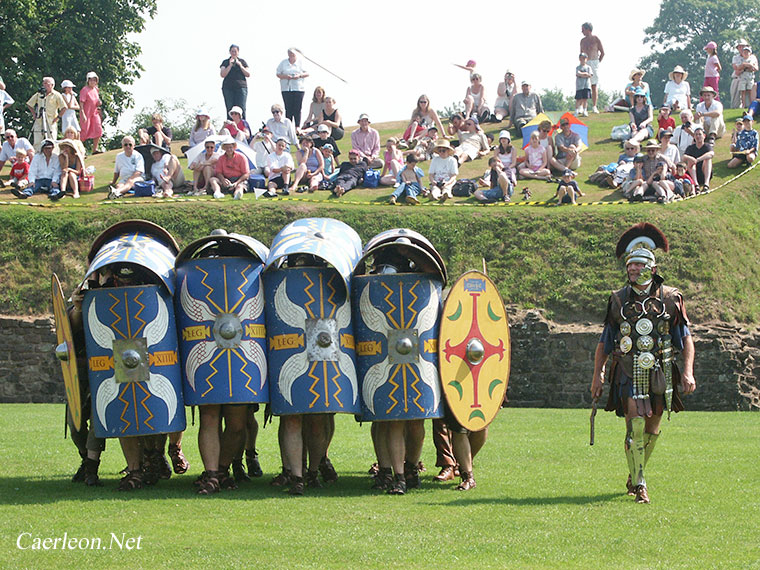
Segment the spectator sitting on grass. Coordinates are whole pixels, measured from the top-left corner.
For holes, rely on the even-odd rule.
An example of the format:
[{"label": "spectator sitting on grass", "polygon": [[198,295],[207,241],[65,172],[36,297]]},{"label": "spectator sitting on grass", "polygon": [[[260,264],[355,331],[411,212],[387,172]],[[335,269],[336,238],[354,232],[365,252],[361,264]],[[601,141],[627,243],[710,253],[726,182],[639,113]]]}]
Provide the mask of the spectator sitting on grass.
[{"label": "spectator sitting on grass", "polygon": [[732,157],[726,165],[730,168],[736,168],[746,164],[752,164],[757,156],[758,150],[758,133],[753,127],[753,116],[748,114],[743,117],[743,129],[737,133],[735,143],[731,145]]},{"label": "spectator sitting on grass", "polygon": [[392,186],[397,183],[397,178],[399,173],[404,166],[404,156],[401,151],[397,148],[399,141],[396,137],[390,137],[386,143],[386,150],[384,156],[384,162],[379,184],[386,186]]},{"label": "spectator sitting on grass", "polygon": [[674,118],[670,116],[671,110],[669,106],[663,105],[658,112],[657,125],[658,123],[658,131],[661,129],[671,129],[672,132],[676,127]]},{"label": "spectator sitting on grass", "polygon": [[695,194],[695,183],[687,171],[687,166],[685,162],[679,162],[676,166],[676,172],[674,176],[675,190],[676,194],[682,197],[687,197]]},{"label": "spectator sitting on grass", "polygon": [[651,106],[651,102],[650,89],[648,83],[643,81],[643,78],[645,74],[644,70],[635,67],[631,72],[629,76],[630,83],[627,84],[624,91],[627,98],[629,108],[635,104],[634,98],[637,88],[644,92],[647,104]]},{"label": "spectator sitting on grass", "polygon": [[710,85],[702,88],[700,94],[704,100],[697,104],[696,111],[694,115],[696,119],[702,119],[707,136],[710,139],[721,138],[725,133],[726,127],[723,116],[723,106],[721,102],[716,99],[716,92]]},{"label": "spectator sitting on grass", "polygon": [[674,130],[674,134],[672,142],[679,148],[679,151],[682,157],[686,150],[694,141],[693,134],[695,128],[702,126],[700,122],[694,120],[693,113],[689,110],[685,110],[680,113],[681,124]]},{"label": "spectator sitting on grass", "polygon": [[652,125],[653,117],[652,106],[646,104],[646,99],[643,91],[640,90],[634,94],[634,104],[629,111],[631,134],[630,140],[640,143],[647,139],[652,137],[654,133]]},{"label": "spectator sitting on grass", "polygon": [[323,156],[324,166],[324,174],[325,180],[320,186],[321,190],[330,184],[327,184],[332,181],[337,174],[336,161],[332,144],[328,143],[319,148]]},{"label": "spectator sitting on grass", "polygon": [[188,167],[193,173],[193,187],[190,194],[194,196],[203,196],[208,193],[210,180],[214,176],[216,163],[220,155],[216,151],[216,143],[212,140],[208,140],[204,142],[204,152],[198,155]]},{"label": "spectator sitting on grass", "polygon": [[510,111],[511,124],[519,131],[529,122],[539,114],[543,112],[542,102],[539,95],[531,92],[531,84],[524,80],[521,84],[521,92],[514,95],[511,102]]},{"label": "spectator sitting on grass", "polygon": [[84,155],[74,143],[80,141],[74,141],[65,139],[59,142],[59,158],[61,174],[60,179],[60,187],[63,194],[70,190],[74,199],[80,197],[79,188],[79,179],[84,173],[85,168],[84,159]]},{"label": "spectator sitting on grass", "polygon": [[248,144],[251,138],[251,129],[249,123],[242,117],[242,108],[238,106],[233,106],[228,113],[230,119],[225,121],[219,134],[225,136],[230,136],[238,142]]},{"label": "spectator sitting on grass", "polygon": [[680,111],[686,109],[690,109],[691,105],[690,99],[691,97],[690,86],[687,81],[688,73],[678,64],[669,74],[669,81],[665,84],[663,105],[667,105],[674,111]]},{"label": "spectator sitting on grass", "polygon": [[494,106],[494,115],[497,121],[502,121],[509,118],[509,110],[512,99],[517,91],[517,87],[514,74],[510,69],[505,72],[504,80],[500,82],[497,88],[497,97]]},{"label": "spectator sitting on grass", "polygon": [[[16,152],[16,161],[11,165],[9,181],[10,185],[18,190],[23,190],[28,186],[29,182],[28,178],[29,168],[30,167],[29,162],[26,161],[27,153],[23,148],[19,148]],[[0,180],[0,188],[5,188],[5,183]]]},{"label": "spectator sitting on grass", "polygon": [[276,189],[282,189],[282,194],[286,196],[290,194],[290,176],[295,167],[291,154],[288,151],[288,141],[283,138],[279,138],[276,144],[275,153],[268,155],[267,164],[269,171],[269,175],[267,185],[268,191],[262,195],[265,197],[276,197]]},{"label": "spectator sitting on grass", "polygon": [[460,166],[465,162],[485,156],[490,150],[490,145],[484,133],[479,127],[479,122],[475,116],[465,119],[464,128],[460,135],[460,145],[454,150],[454,154]]},{"label": "spectator sitting on grass", "polygon": [[446,131],[450,137],[454,137],[456,140],[455,145],[459,145],[459,140],[461,133],[464,128],[464,118],[461,113],[455,113],[451,116],[449,124]]},{"label": "spectator sitting on grass", "polygon": [[210,136],[216,134],[215,128],[211,121],[208,111],[199,108],[196,112],[196,121],[190,133],[188,144],[181,147],[182,152],[185,153],[191,148],[199,144],[201,144]]},{"label": "spectator sitting on grass", "polygon": [[420,138],[413,150],[419,161],[431,160],[433,157],[433,150],[439,139],[439,130],[434,125],[427,130],[426,135]]},{"label": "spectator sitting on grass", "polygon": [[41,154],[35,155],[30,165],[28,176],[29,183],[23,190],[19,190],[14,187],[11,188],[11,192],[18,198],[26,199],[36,193],[46,193],[51,200],[59,200],[64,195],[59,186],[61,173],[60,164],[58,156],[52,154],[56,144],[50,139],[43,139],[41,146]]},{"label": "spectator sitting on grass", "polygon": [[435,155],[431,161],[428,174],[430,182],[430,195],[432,199],[436,199],[443,202],[452,197],[452,189],[456,181],[458,174],[458,161],[454,158],[452,149],[450,144],[445,138],[439,141],[434,149]]},{"label": "spectator sitting on grass", "polygon": [[544,180],[551,180],[551,172],[548,167],[549,161],[548,150],[540,145],[539,140],[539,133],[535,130],[530,133],[529,145],[525,149],[525,159],[522,164],[518,169],[519,174],[524,178]]},{"label": "spectator sitting on grass", "polygon": [[417,166],[418,160],[414,153],[409,153],[406,157],[406,165],[399,171],[396,179],[398,184],[389,200],[390,205],[395,205],[399,199],[403,197],[406,203],[412,205],[417,205],[420,203],[418,197],[423,191],[423,184],[424,172]]},{"label": "spectator sitting on grass", "polygon": [[489,176],[489,188],[485,190],[480,188],[476,189],[473,195],[478,201],[489,203],[501,201],[510,202],[514,187],[513,183],[505,173],[501,160],[496,157],[491,157],[488,162],[490,169]]},{"label": "spectator sitting on grass", "polygon": [[309,135],[302,135],[301,140],[301,148],[296,152],[296,156],[298,163],[293,181],[293,187],[296,188],[296,192],[301,193],[306,190],[298,188],[299,184],[302,181],[308,184],[308,191],[311,193],[317,190],[319,183],[323,180],[324,172],[324,159],[322,153],[314,147],[314,141]]},{"label": "spectator sitting on grass", "polygon": [[539,123],[538,129],[539,139],[539,145],[548,150],[548,156],[552,157],[556,154],[556,150],[554,140],[550,135],[552,128],[552,123],[548,120],[544,120]]},{"label": "spectator sitting on grass", "polygon": [[30,164],[35,153],[32,144],[25,138],[18,138],[15,130],[11,129],[7,129],[4,134],[4,141],[0,150],[0,171],[7,161],[15,162],[16,158],[16,150],[21,149],[26,150],[26,159]]},{"label": "spectator sitting on grass", "polygon": [[255,153],[255,158],[254,162],[255,168],[255,174],[262,174],[266,177],[269,177],[268,162],[268,156],[275,152],[276,143],[273,139],[272,133],[265,125],[252,139],[253,144],[252,147]]},{"label": "spectator sitting on grass", "polygon": [[436,126],[442,130],[443,127],[436,111],[430,107],[430,99],[424,94],[418,98],[417,106],[413,111],[409,125],[405,131],[399,144],[401,148],[413,148],[418,140],[422,137],[427,134],[429,128]]},{"label": "spectator sitting on grass", "polygon": [[122,145],[123,151],[116,156],[113,179],[109,188],[108,200],[118,198],[132,189],[136,182],[141,182],[144,180],[145,170],[144,160],[140,153],[134,151],[135,140],[132,136],[127,136],[122,139]]},{"label": "spectator sitting on grass", "polygon": [[504,174],[513,185],[516,185],[516,177],[517,155],[516,150],[511,141],[511,136],[508,130],[505,129],[499,132],[499,143],[494,152],[494,157],[500,161]]},{"label": "spectator sitting on grass", "polygon": [[156,113],[151,116],[152,126],[147,128],[138,130],[138,138],[141,145],[150,144],[152,143],[170,150],[170,144],[172,140],[172,129],[164,125],[164,120],[161,114]]},{"label": "spectator sitting on grass", "polygon": [[570,204],[575,205],[578,196],[584,196],[574,179],[577,174],[572,170],[568,168],[564,170],[556,192],[557,205]]},{"label": "spectator sitting on grass", "polygon": [[337,175],[334,180],[333,195],[339,198],[359,184],[363,179],[365,174],[369,167],[366,161],[362,160],[361,151],[352,148],[349,152],[349,161],[341,163]]},{"label": "spectator sitting on grass", "polygon": [[709,190],[709,184],[712,176],[713,168],[712,162],[714,155],[713,146],[706,142],[706,137],[704,128],[700,126],[694,130],[694,143],[687,148],[683,156],[684,163],[685,161],[692,179],[697,181],[703,191]]},{"label": "spectator sitting on grass", "polygon": [[216,162],[214,169],[214,176],[210,179],[209,184],[215,199],[223,198],[225,192],[232,193],[233,199],[237,200],[241,199],[246,187],[250,173],[248,161],[242,153],[236,152],[237,141],[230,136],[222,141],[221,146],[223,152]]},{"label": "spectator sitting on grass", "polygon": [[366,162],[369,168],[382,168],[383,162],[379,159],[380,145],[380,140],[378,131],[371,127],[369,117],[366,113],[362,113],[358,119],[359,129],[353,131],[351,135],[352,149],[359,153],[360,158]]},{"label": "spectator sitting on grass", "polygon": [[556,148],[556,156],[549,159],[550,168],[560,173],[564,172],[567,169],[576,169],[580,167],[581,163],[581,158],[580,154],[581,146],[581,140],[580,135],[572,131],[570,123],[567,118],[560,119],[560,126],[561,130],[554,135],[554,144]]},{"label": "spectator sitting on grass", "polygon": [[639,161],[634,158],[635,174],[634,183],[627,187],[626,190],[630,191],[630,201],[643,201],[646,197],[656,195],[656,189],[653,184],[659,161],[657,157],[660,147],[655,140],[650,140],[644,148],[645,154],[640,163],[640,170],[638,166]]},{"label": "spectator sitting on grass", "polygon": [[176,156],[170,153],[163,153],[155,148],[152,152],[153,163],[151,166],[151,174],[152,178],[156,183],[158,190],[153,196],[157,198],[168,197],[173,197],[174,189],[184,186],[185,182],[184,173]]},{"label": "spectator sitting on grass", "polygon": [[314,139],[314,144],[317,149],[321,149],[324,145],[329,144],[332,146],[334,157],[338,158],[341,154],[336,141],[332,135],[328,126],[321,123],[317,128],[318,137]]},{"label": "spectator sitting on grass", "polygon": [[288,145],[297,145],[297,137],[295,125],[292,121],[284,116],[284,110],[282,106],[278,104],[271,105],[272,118],[267,121],[266,126],[272,133],[275,140],[284,139]]},{"label": "spectator sitting on grass", "polygon": [[660,149],[658,153],[658,158],[666,163],[668,170],[671,174],[675,174],[676,164],[681,161],[681,157],[680,152],[677,146],[671,143],[673,136],[671,129],[661,129],[658,134],[658,140],[660,143]]},{"label": "spectator sitting on grass", "polygon": [[486,101],[485,94],[485,89],[482,83],[482,76],[478,73],[472,73],[470,78],[471,85],[468,87],[464,101],[465,110],[464,111],[464,117],[475,116],[480,122],[484,122],[490,119],[490,110]]}]

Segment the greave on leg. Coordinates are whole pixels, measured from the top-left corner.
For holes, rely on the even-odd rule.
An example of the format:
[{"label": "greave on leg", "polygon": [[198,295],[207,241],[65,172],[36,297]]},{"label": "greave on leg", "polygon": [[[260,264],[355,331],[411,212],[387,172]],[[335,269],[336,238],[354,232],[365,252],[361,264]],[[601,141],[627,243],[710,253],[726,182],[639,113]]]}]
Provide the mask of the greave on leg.
[{"label": "greave on leg", "polygon": [[644,436],[645,449],[644,462],[644,466],[646,466],[656,444],[658,438],[660,434],[655,434],[645,433]]},{"label": "greave on leg", "polygon": [[630,420],[630,447],[632,458],[632,468],[631,472],[632,484],[635,486],[642,485],[646,485],[644,477],[645,453],[645,439],[644,441],[645,419],[642,417],[635,417]]}]

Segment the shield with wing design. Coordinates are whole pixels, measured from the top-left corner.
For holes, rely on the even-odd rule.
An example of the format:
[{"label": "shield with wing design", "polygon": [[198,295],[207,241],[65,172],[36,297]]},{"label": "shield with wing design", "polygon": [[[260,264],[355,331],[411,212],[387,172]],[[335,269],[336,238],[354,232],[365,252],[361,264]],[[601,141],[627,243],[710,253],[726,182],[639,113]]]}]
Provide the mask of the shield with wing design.
[{"label": "shield with wing design", "polygon": [[355,323],[357,361],[362,399],[362,419],[368,421],[438,418],[443,416],[440,384],[437,367],[437,344],[439,317],[441,306],[441,280],[423,272],[353,276],[352,293]]},{"label": "shield with wing design", "polygon": [[354,342],[350,303],[343,275],[332,267],[292,267],[264,272],[264,286],[267,302],[265,308],[267,328],[270,399],[273,413],[279,415],[335,412],[356,414],[360,411],[355,363]]},{"label": "shield with wing design", "polygon": [[161,284],[96,289],[86,291],[83,306],[85,338],[95,431],[97,437],[116,437],[148,435],[181,431],[186,427],[173,305],[171,296]]}]

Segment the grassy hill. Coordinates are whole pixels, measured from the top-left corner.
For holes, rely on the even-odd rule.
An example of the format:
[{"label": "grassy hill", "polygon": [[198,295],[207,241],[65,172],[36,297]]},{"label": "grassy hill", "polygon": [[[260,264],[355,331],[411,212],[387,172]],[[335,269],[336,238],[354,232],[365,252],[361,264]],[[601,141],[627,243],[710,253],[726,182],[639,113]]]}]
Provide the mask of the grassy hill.
[{"label": "grassy hill", "polygon": [[[279,229],[288,222],[307,215],[339,218],[356,229],[364,241],[383,229],[406,226],[422,232],[438,247],[447,262],[452,279],[468,268],[481,268],[483,259],[507,302],[523,307],[544,307],[552,317],[564,322],[601,320],[608,291],[622,282],[622,269],[613,256],[615,240],[631,224],[646,220],[659,225],[671,240],[671,253],[657,256],[667,282],[678,286],[687,294],[690,317],[698,321],[717,320],[754,324],[760,320],[760,306],[755,293],[758,280],[757,254],[760,250],[758,168],[734,180],[739,171],[729,171],[725,166],[729,156],[727,135],[716,146],[714,192],[671,205],[617,203],[619,193],[587,183],[588,175],[600,165],[617,159],[621,145],[608,140],[612,126],[626,122],[624,113],[589,116],[589,143],[577,181],[586,194],[578,207],[551,207],[521,204],[480,206],[470,199],[454,199],[443,205],[431,203],[416,207],[386,205],[390,189],[358,189],[337,200],[329,197],[329,192],[320,192],[303,199],[255,201],[249,194],[242,201],[202,199],[104,201],[113,166],[114,151],[87,160],[96,167],[96,191],[76,201],[67,198],[52,206],[44,196],[18,201],[5,189],[0,196],[0,314],[48,313],[49,273],[58,273],[68,294],[85,273],[84,258],[95,235],[116,221],[132,218],[147,218],[169,229],[182,246],[218,227],[247,234],[268,244]],[[550,200],[557,184],[518,181],[518,188],[528,186],[538,202]],[[485,159],[463,165],[460,177],[479,177],[487,167]],[[403,132],[404,122],[375,124],[383,139]],[[726,123],[731,125],[738,111],[726,111]],[[486,130],[497,135],[501,125],[485,125]],[[338,144],[345,154],[349,144],[345,139]]]}]

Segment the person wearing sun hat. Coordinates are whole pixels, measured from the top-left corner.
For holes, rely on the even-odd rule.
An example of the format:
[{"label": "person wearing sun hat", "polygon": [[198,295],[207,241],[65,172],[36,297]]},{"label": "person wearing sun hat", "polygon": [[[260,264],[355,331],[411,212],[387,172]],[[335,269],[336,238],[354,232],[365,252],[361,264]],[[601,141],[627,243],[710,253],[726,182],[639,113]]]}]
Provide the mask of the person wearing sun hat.
[{"label": "person wearing sun hat", "polygon": [[629,75],[629,82],[626,86],[624,92],[629,102],[630,107],[634,105],[634,96],[637,89],[641,89],[645,95],[647,104],[652,105],[649,84],[643,81],[643,78],[646,72],[642,69],[638,68],[634,68]]},{"label": "person wearing sun hat", "polygon": [[202,143],[210,136],[216,134],[216,130],[211,121],[210,114],[205,108],[198,108],[195,113],[195,123],[190,133],[188,144],[190,148]]},{"label": "person wearing sun hat", "polygon": [[430,182],[430,194],[432,199],[436,199],[443,202],[452,197],[452,190],[459,172],[457,159],[453,155],[453,150],[448,140],[441,138],[433,149],[434,157],[431,161],[428,174]]},{"label": "person wearing sun hat", "polygon": [[78,133],[81,129],[79,122],[77,118],[77,112],[81,109],[74,91],[74,83],[69,80],[64,80],[61,84],[62,91],[61,95],[66,105],[66,109],[62,110],[60,117],[61,128],[61,132],[65,132],[68,128],[73,127]]},{"label": "person wearing sun hat", "polygon": [[707,134],[709,138],[721,138],[725,133],[726,127],[723,116],[723,106],[721,102],[716,100],[717,94],[714,88],[708,85],[703,87],[699,94],[704,100],[697,104],[694,117],[698,120],[702,119]]},{"label": "person wearing sun hat", "polygon": [[730,104],[730,108],[737,108],[740,106],[738,85],[743,65],[743,59],[741,54],[743,46],[748,45],[748,42],[744,39],[739,39],[735,45],[736,52],[733,56],[731,62],[732,70],[730,88],[730,95],[731,99]]},{"label": "person wearing sun hat", "polygon": [[688,74],[681,65],[676,65],[674,69],[668,74],[669,80],[665,86],[665,93],[663,103],[665,105],[669,105],[673,112],[691,108],[690,99],[691,95],[690,86],[687,80]]}]

